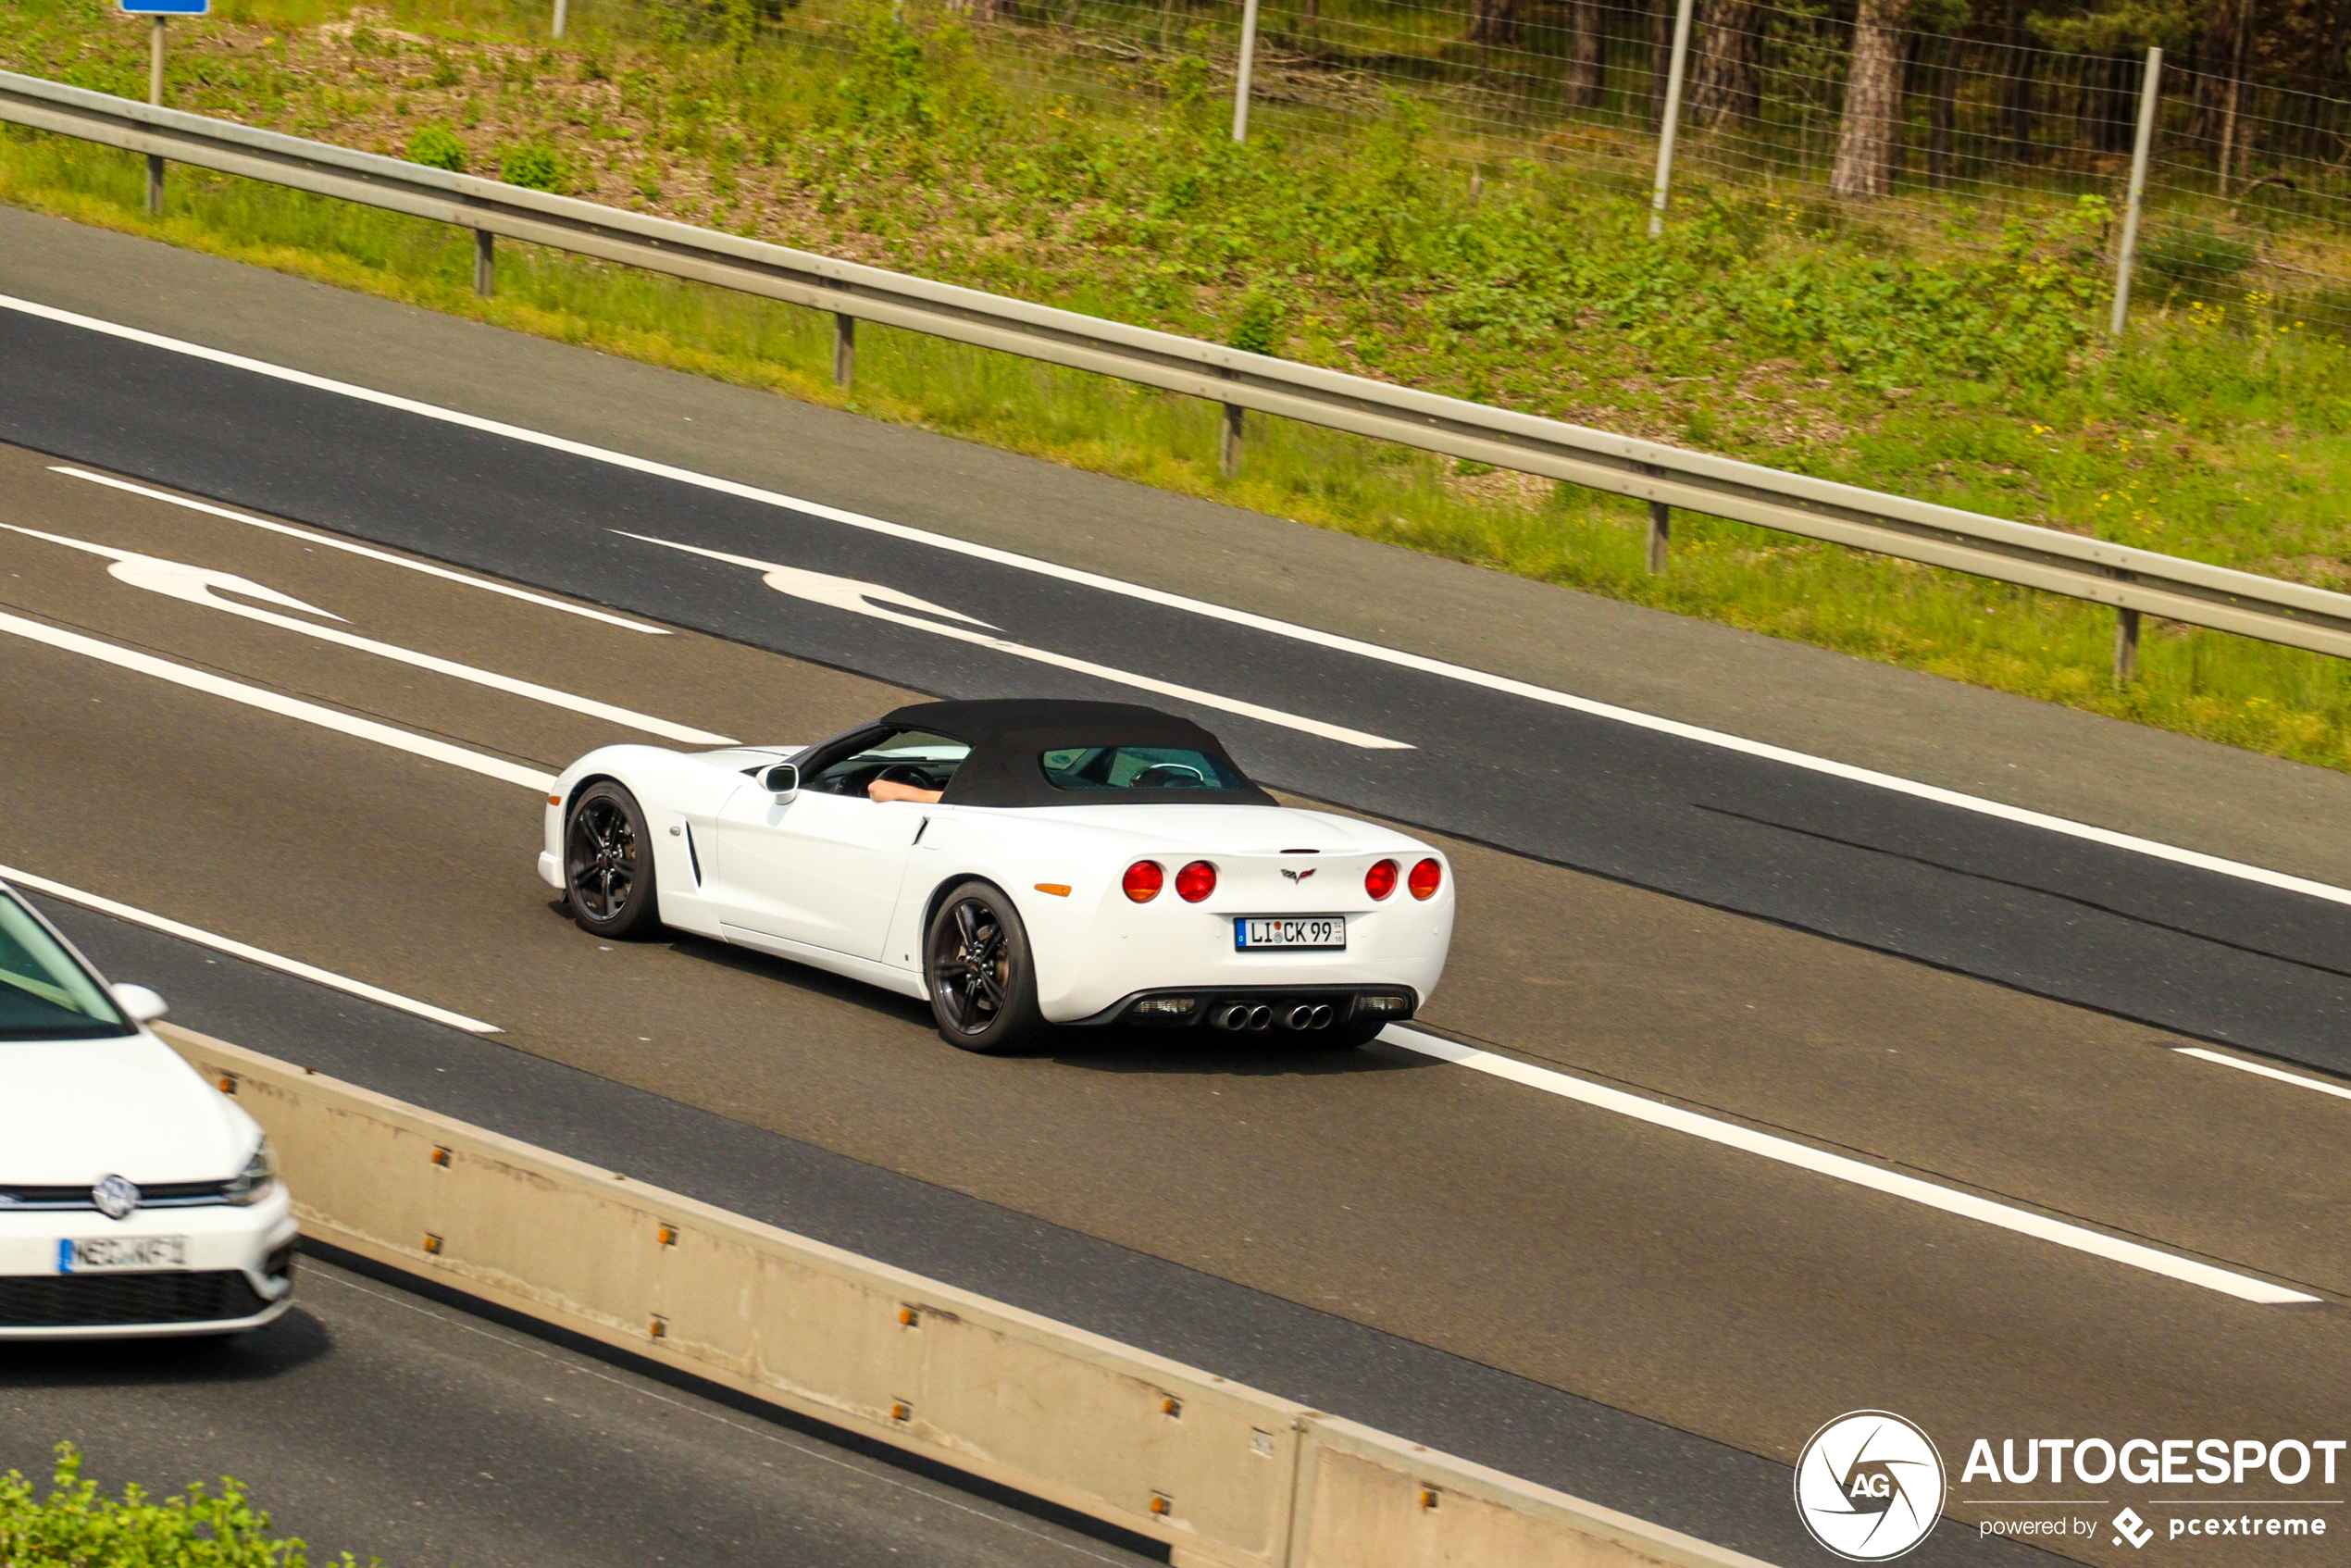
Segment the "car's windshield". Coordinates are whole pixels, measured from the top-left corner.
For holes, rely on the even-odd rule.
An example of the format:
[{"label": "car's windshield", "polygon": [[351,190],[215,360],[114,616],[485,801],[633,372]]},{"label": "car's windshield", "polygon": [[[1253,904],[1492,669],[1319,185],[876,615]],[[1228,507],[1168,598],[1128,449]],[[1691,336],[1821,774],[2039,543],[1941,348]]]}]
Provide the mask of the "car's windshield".
[{"label": "car's windshield", "polygon": [[5,891],[0,891],[0,1041],[115,1037],[131,1032],[102,985],[60,945],[20,902]]},{"label": "car's windshield", "polygon": [[902,729],[890,732],[830,761],[819,759],[815,773],[803,780],[802,788],[836,794],[863,795],[877,778],[932,791],[942,790],[971,750],[967,744],[952,738],[921,730]]},{"label": "car's windshield", "polygon": [[1239,790],[1246,787],[1233,768],[1205,753],[1193,749],[1126,746],[1065,747],[1045,752],[1040,759],[1047,780],[1057,789],[1073,791],[1128,790]]}]

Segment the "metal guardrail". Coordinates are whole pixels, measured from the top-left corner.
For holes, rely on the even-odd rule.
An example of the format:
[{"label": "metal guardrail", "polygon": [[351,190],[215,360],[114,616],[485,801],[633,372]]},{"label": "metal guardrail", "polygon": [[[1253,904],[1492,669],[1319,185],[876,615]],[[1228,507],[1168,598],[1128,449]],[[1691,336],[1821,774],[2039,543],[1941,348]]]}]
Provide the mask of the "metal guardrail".
[{"label": "metal guardrail", "polygon": [[429,168],[0,71],[0,120],[472,230],[477,233],[477,288],[490,292],[493,237],[500,235],[835,314],[837,379],[851,377],[854,323],[863,319],[1214,401],[1225,405],[1226,467],[1237,461],[1242,410],[1251,410],[1646,500],[1650,504],[1650,565],[1662,569],[1671,508],[1676,507],[2100,604],[2117,609],[2116,673],[2126,680],[2134,667],[2140,616],[2151,616],[2338,656],[2351,656],[2351,595],[1580,427],[840,260],[587,202]]}]

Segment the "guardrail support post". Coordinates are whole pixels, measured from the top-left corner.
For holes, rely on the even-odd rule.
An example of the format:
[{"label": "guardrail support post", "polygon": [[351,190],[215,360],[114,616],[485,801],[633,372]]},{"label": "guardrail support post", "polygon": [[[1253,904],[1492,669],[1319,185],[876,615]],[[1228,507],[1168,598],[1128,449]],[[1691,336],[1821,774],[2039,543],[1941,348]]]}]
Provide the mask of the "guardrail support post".
[{"label": "guardrail support post", "polygon": [[1661,236],[1686,75],[1687,48],[1692,23],[1693,0],[1679,0],[1673,37],[1648,232],[1652,239]]},{"label": "guardrail support post", "polygon": [[2132,609],[2118,609],[2114,639],[2113,664],[2114,683],[2118,689],[2129,687],[2135,678],[2140,634],[2141,612]]},{"label": "guardrail support post", "polygon": [[564,36],[566,19],[567,0],[554,0],[552,21],[551,32],[553,37],[559,39]]},{"label": "guardrail support post", "polygon": [[834,315],[833,378],[838,386],[848,388],[852,381],[855,353],[856,317],[837,311]]},{"label": "guardrail support post", "polygon": [[[167,17],[156,15],[152,19],[150,57],[149,103],[159,107],[163,101],[165,72]],[[145,205],[150,217],[160,217],[162,213],[165,161],[161,156],[151,154],[146,156]]]},{"label": "guardrail support post", "polygon": [[1223,409],[1220,452],[1220,469],[1223,477],[1229,479],[1237,477],[1240,464],[1243,432],[1244,409],[1238,404],[1225,404]]},{"label": "guardrail support post", "polygon": [[490,230],[473,230],[474,252],[473,288],[478,296],[488,298],[494,294],[495,281],[494,269],[495,264],[494,235]]},{"label": "guardrail support post", "polygon": [[1665,503],[1651,500],[1648,504],[1648,521],[1647,540],[1647,570],[1652,574],[1662,574],[1667,570],[1671,523],[1671,507]]},{"label": "guardrail support post", "polygon": [[1233,131],[1233,139],[1238,143],[1245,143],[1247,135],[1249,102],[1250,93],[1258,17],[1258,0],[1244,0],[1242,25],[1238,61]]},{"label": "guardrail support post", "polygon": [[2140,221],[2146,179],[2158,112],[2162,49],[2150,46],[2146,53],[2133,158],[2116,266],[2116,280],[2109,326],[2110,335],[2120,337],[2124,328],[2131,289],[2136,238]]}]

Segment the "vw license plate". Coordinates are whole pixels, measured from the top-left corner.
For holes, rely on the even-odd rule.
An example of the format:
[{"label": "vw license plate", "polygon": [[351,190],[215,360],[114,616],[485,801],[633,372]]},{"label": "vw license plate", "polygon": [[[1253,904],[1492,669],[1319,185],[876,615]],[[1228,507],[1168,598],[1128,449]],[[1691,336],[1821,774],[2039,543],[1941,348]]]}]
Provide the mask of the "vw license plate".
[{"label": "vw license plate", "polygon": [[58,1242],[57,1271],[61,1274],[186,1269],[189,1239],[184,1236],[146,1236],[123,1238],[66,1238]]},{"label": "vw license plate", "polygon": [[1268,949],[1343,950],[1347,947],[1346,918],[1342,915],[1283,917],[1236,917],[1235,922],[1235,942],[1237,950]]}]

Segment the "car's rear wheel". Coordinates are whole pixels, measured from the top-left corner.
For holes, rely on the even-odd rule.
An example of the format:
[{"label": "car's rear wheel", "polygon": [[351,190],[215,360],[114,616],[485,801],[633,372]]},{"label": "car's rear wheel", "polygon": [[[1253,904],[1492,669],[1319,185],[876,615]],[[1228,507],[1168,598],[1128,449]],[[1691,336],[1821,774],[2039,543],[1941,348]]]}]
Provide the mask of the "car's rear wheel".
[{"label": "car's rear wheel", "polygon": [[650,932],[658,925],[658,904],[651,836],[642,811],[629,790],[606,779],[589,786],[576,797],[566,823],[565,866],[567,899],[576,923],[591,934],[612,939],[624,939]]},{"label": "car's rear wheel", "polygon": [[1038,1006],[1034,964],[1025,929],[1009,900],[995,887],[975,880],[957,884],[939,904],[926,934],[926,988],[939,1034],[951,1044],[975,1052],[992,1053],[1016,1049],[1040,1035],[1044,1024]]}]

